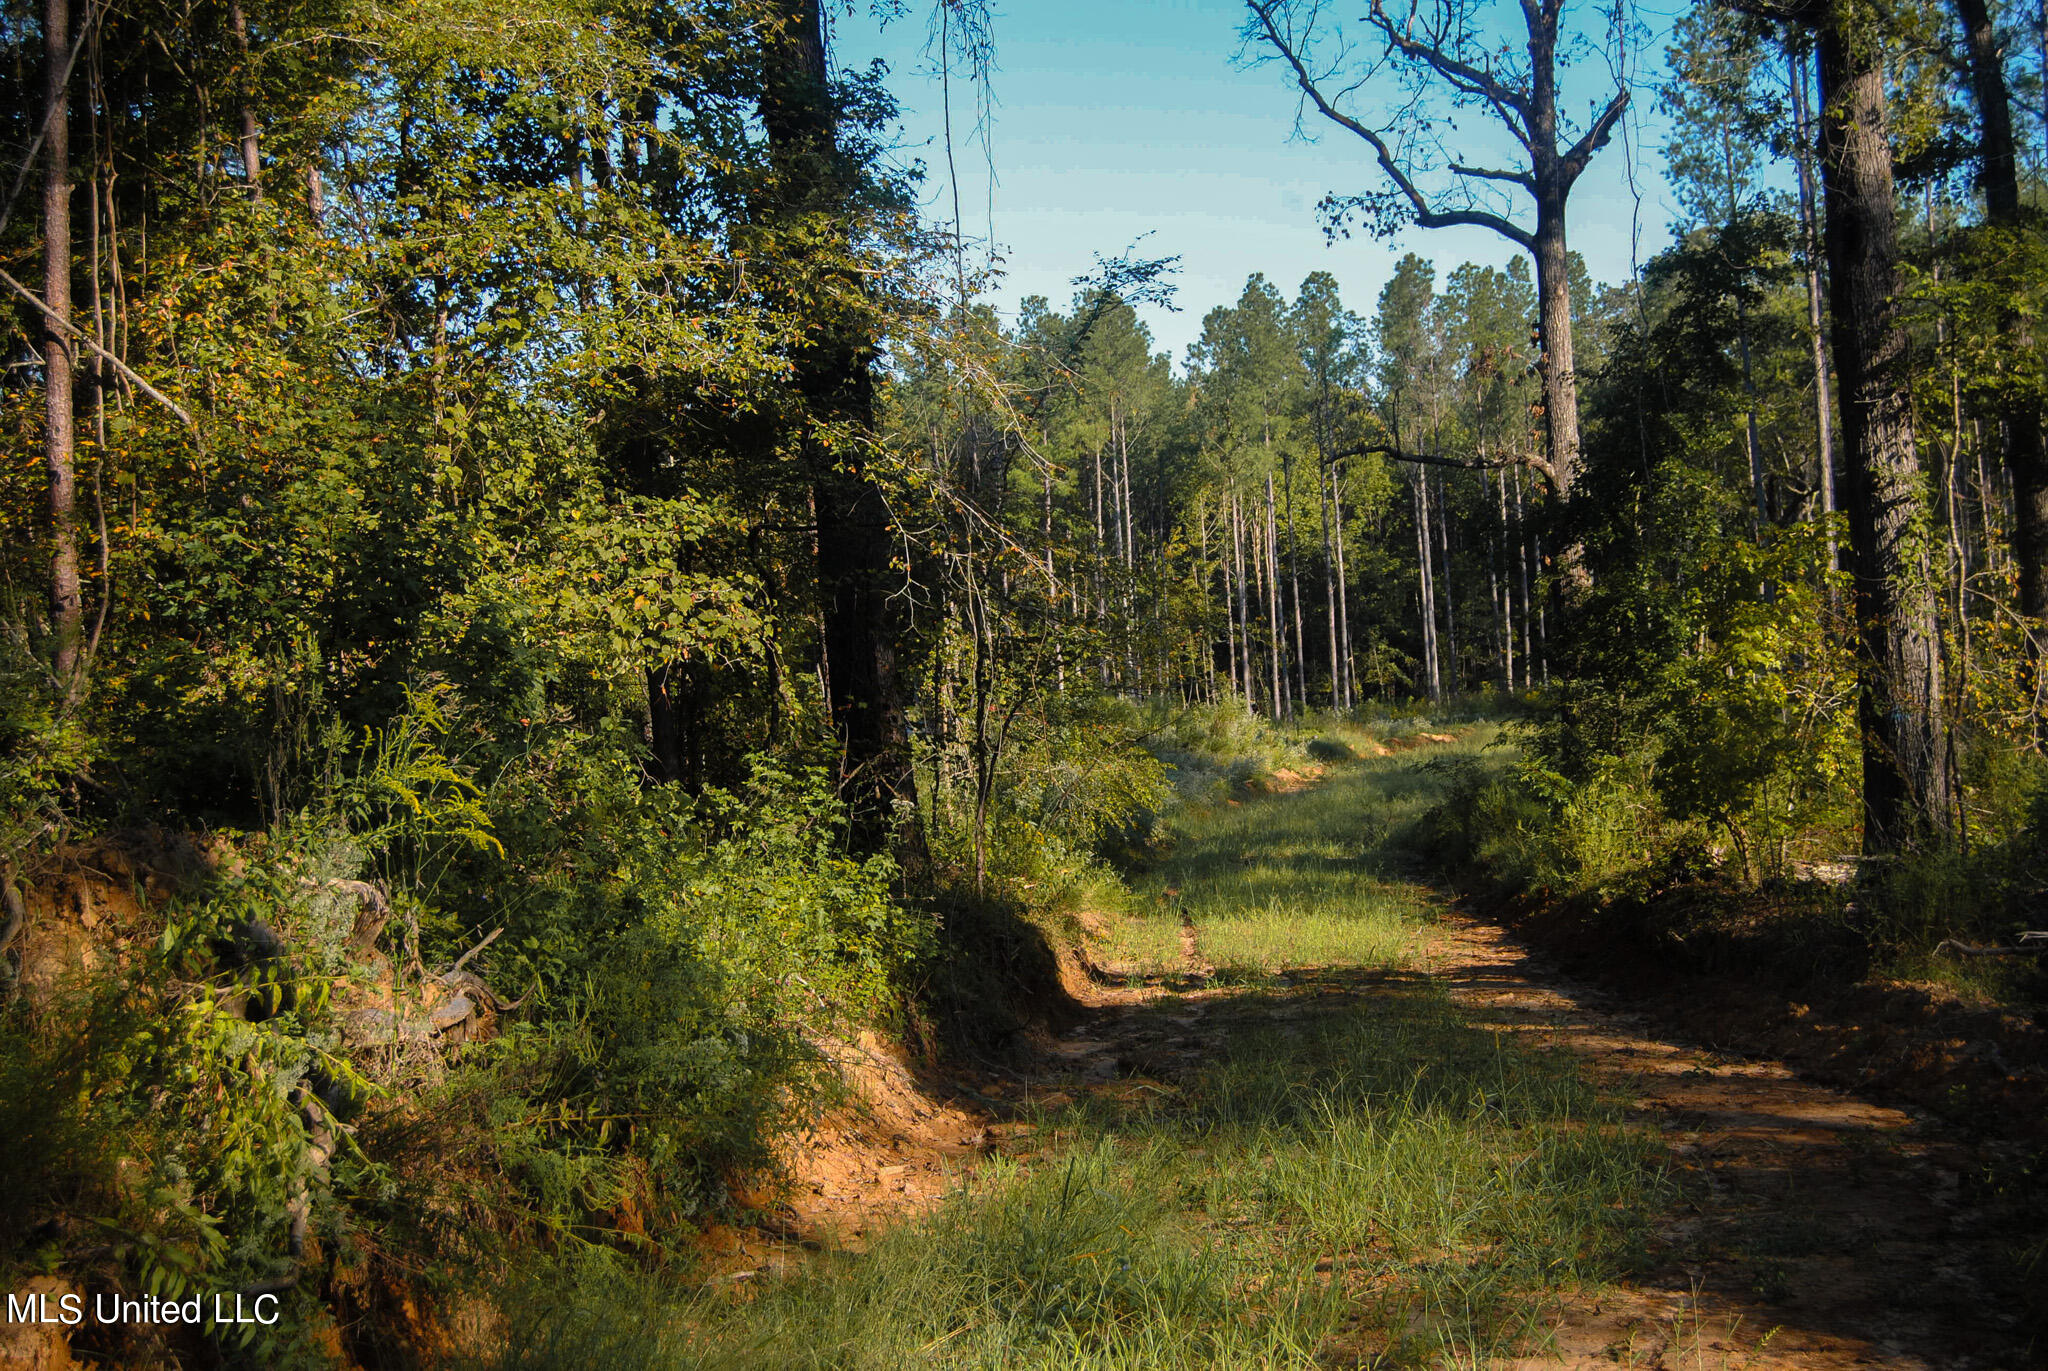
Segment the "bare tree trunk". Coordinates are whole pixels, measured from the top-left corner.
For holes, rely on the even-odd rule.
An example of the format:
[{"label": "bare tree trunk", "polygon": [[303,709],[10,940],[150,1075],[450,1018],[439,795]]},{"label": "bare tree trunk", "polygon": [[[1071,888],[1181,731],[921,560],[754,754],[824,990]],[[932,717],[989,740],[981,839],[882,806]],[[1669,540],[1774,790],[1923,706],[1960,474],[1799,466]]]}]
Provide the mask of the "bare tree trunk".
[{"label": "bare tree trunk", "polygon": [[1439,562],[1444,613],[1444,642],[1446,650],[1446,667],[1443,682],[1447,694],[1454,696],[1461,690],[1461,661],[1456,630],[1454,593],[1455,583],[1452,567],[1450,538],[1452,521],[1449,517],[1447,497],[1443,495],[1449,481],[1447,477],[1438,483],[1437,517],[1433,521],[1438,541]]},{"label": "bare tree trunk", "polygon": [[[1219,563],[1212,560],[1209,543],[1209,524],[1206,498],[1200,498],[1196,506],[1196,522],[1198,531],[1201,575],[1204,603],[1203,624],[1213,624],[1213,609],[1212,588],[1221,568]],[[1197,639],[1202,656],[1198,664],[1198,677],[1204,684],[1210,698],[1214,698],[1213,679],[1216,656],[1213,639]],[[1227,633],[1226,659],[1231,663],[1234,680],[1235,643]],[[1226,615],[1228,599],[1226,594]]]},{"label": "bare tree trunk", "polygon": [[1277,721],[1290,713],[1283,657],[1285,637],[1280,605],[1274,490],[1274,482],[1269,468],[1265,477],[1265,518],[1264,537],[1266,606],[1271,645],[1269,661],[1270,682],[1274,707],[1273,716]]},{"label": "bare tree trunk", "polygon": [[251,101],[252,84],[249,70],[251,51],[247,24],[240,0],[229,0],[230,22],[241,65],[237,83],[241,96],[239,112],[241,156],[251,199],[262,199],[260,153],[257,121]]},{"label": "bare tree trunk", "polygon": [[1823,172],[1835,360],[1841,373],[1843,441],[1848,460],[1848,500],[1859,636],[1859,714],[1863,731],[1864,851],[1879,855],[1919,847],[1949,831],[1951,804],[1938,662],[1939,638],[1928,554],[1925,505],[1911,409],[1908,342],[1895,297],[1899,285],[1894,183],[1888,134],[1883,50],[1876,38],[1835,0],[1819,32]]},{"label": "bare tree trunk", "polygon": [[1137,606],[1131,481],[1125,419],[1120,413],[1114,426],[1118,452],[1118,479],[1121,546],[1124,567],[1123,592],[1124,688],[1134,688],[1139,662],[1137,651]]},{"label": "bare tree trunk", "polygon": [[1333,535],[1335,544],[1340,645],[1343,667],[1345,708],[1356,708],[1358,697],[1348,604],[1348,579],[1345,558],[1346,543],[1340,465],[1333,462],[1331,469]]},{"label": "bare tree trunk", "polygon": [[1243,557],[1244,538],[1241,505],[1237,490],[1231,491],[1231,521],[1235,603],[1234,628],[1240,635],[1241,647],[1234,655],[1242,670],[1242,675],[1235,683],[1250,709],[1256,710],[1256,693],[1253,687],[1254,675],[1248,600]]},{"label": "bare tree trunk", "polygon": [[1738,301],[1737,311],[1739,356],[1746,401],[1745,416],[1746,445],[1751,477],[1755,519],[1759,530],[1771,521],[1767,506],[1764,459],[1761,449],[1757,413],[1757,389],[1754,381],[1746,305]]},{"label": "bare tree trunk", "polygon": [[1305,711],[1308,706],[1307,674],[1297,549],[1294,526],[1294,504],[1292,494],[1292,454],[1283,450],[1283,491],[1286,509],[1285,529],[1288,543],[1286,561],[1292,601],[1295,671],[1295,696],[1298,708]]},{"label": "bare tree trunk", "polygon": [[1519,469],[1511,470],[1514,487],[1514,515],[1518,549],[1517,567],[1522,601],[1522,645],[1524,690],[1534,685],[1533,665],[1537,660],[1533,635],[1537,616],[1532,598],[1532,557],[1526,522],[1524,499]]},{"label": "bare tree trunk", "polygon": [[1335,553],[1331,533],[1331,485],[1327,463],[1318,462],[1318,490],[1321,524],[1330,683],[1330,703],[1333,710],[1345,709],[1343,670],[1339,647],[1338,602],[1335,581]]},{"label": "bare tree trunk", "polygon": [[52,538],[51,578],[49,587],[50,655],[57,697],[68,708],[81,688],[82,597],[77,545],[75,471],[76,455],[74,362],[68,330],[72,311],[72,246],[68,86],[70,47],[70,0],[45,0],[44,38],[46,70],[43,207],[44,274],[42,299],[47,308],[41,340],[46,384],[45,453]]},{"label": "bare tree trunk", "polygon": [[672,675],[677,669],[674,663],[648,669],[646,673],[646,686],[649,714],[649,771],[656,782],[670,783],[680,781],[683,774],[681,739],[676,694],[671,688]]},{"label": "bare tree trunk", "polygon": [[1489,547],[1489,591],[1493,607],[1504,691],[1511,694],[1514,689],[1514,672],[1512,592],[1502,575],[1502,565],[1507,529],[1504,477],[1496,481],[1483,471],[1481,475],[1484,489],[1498,507],[1499,521]]},{"label": "bare tree trunk", "polygon": [[1051,461],[1047,459],[1042,470],[1041,531],[1044,561],[1049,587],[1048,595],[1056,600],[1058,595],[1058,587],[1055,563],[1053,534],[1054,470]]},{"label": "bare tree trunk", "polygon": [[1105,616],[1102,568],[1104,551],[1104,519],[1102,446],[1097,444],[1093,456],[1093,505],[1094,527],[1093,564],[1094,612],[1098,622]]},{"label": "bare tree trunk", "polygon": [[1441,700],[1442,690],[1435,616],[1435,599],[1431,562],[1427,476],[1419,472],[1412,484],[1414,500],[1414,518],[1418,551],[1418,585],[1425,685],[1428,697],[1433,703]]},{"label": "bare tree trunk", "polygon": [[[1821,249],[1816,211],[1812,160],[1814,141],[1807,95],[1808,77],[1804,58],[1795,50],[1790,55],[1790,85],[1795,128],[1793,144],[1798,186],[1799,213],[1806,260],[1805,283],[1807,299],[1816,428],[1816,453],[1822,515],[1832,515],[1836,509],[1836,464],[1830,372],[1822,304]],[[1827,533],[1829,570],[1840,566],[1834,531]]]},{"label": "bare tree trunk", "polygon": [[[1541,11],[1550,16],[1548,25],[1529,25],[1531,169],[1536,212],[1531,247],[1535,268],[1541,348],[1539,359],[1548,454],[1558,495],[1568,501],[1576,489],[1580,466],[1580,438],[1569,259],[1566,236],[1566,204],[1575,174],[1559,152],[1555,53],[1557,19],[1563,5],[1544,4]],[[1568,550],[1564,580],[1575,593],[1587,580],[1576,548]],[[1529,3],[1524,9],[1533,15],[1539,7]]]},{"label": "bare tree trunk", "polygon": [[1119,505],[1121,521],[1122,555],[1127,572],[1135,570],[1134,512],[1132,506],[1132,492],[1127,434],[1127,417],[1119,414],[1115,430],[1118,449],[1120,490]]}]

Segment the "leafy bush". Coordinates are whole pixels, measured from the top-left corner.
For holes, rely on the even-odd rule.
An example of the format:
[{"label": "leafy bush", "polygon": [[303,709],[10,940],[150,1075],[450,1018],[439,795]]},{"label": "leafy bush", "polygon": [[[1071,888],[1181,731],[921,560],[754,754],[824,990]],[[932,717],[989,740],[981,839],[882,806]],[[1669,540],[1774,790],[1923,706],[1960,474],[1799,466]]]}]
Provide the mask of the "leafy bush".
[{"label": "leafy bush", "polygon": [[1306,742],[1248,708],[1241,698],[1229,695],[1213,701],[1181,704],[1161,701],[1130,707],[1142,745],[1165,766],[1181,803],[1214,803],[1264,782],[1279,770],[1305,766],[1309,758]]}]

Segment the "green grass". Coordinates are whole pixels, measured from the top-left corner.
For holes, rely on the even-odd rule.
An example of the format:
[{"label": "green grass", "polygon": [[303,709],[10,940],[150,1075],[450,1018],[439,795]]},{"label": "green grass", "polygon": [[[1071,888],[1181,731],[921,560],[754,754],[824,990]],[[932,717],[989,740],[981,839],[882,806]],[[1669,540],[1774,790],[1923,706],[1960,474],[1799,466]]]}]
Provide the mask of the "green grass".
[{"label": "green grass", "polygon": [[[1040,1117],[1013,1157],[984,1166],[934,1214],[886,1233],[865,1253],[828,1253],[765,1285],[567,1282],[509,1299],[515,1337],[505,1368],[1157,1368],[1469,1365],[1537,1344],[1561,1294],[1616,1278],[1635,1262],[1665,1183],[1655,1147],[1585,1086],[1567,1056],[1528,1052],[1500,1033],[1472,1026],[1441,987],[1408,966],[1406,950],[1429,910],[1425,890],[1401,878],[1400,830],[1429,802],[1436,779],[1416,752],[1346,766],[1319,790],[1218,808],[1184,820],[1177,848],[1115,919],[1126,947],[1178,954],[1178,904],[1191,914],[1209,957],[1247,972],[1319,967],[1285,990],[1271,983],[1199,1002],[1206,1030],[1223,1036],[1223,1052],[1190,1076],[1143,1089],[1086,1094]],[[1142,1013],[1183,1022],[1195,1003],[1170,994]]]},{"label": "green grass", "polygon": [[[1317,966],[1385,968],[1405,964],[1429,892],[1406,877],[1413,864],[1398,843],[1404,829],[1440,796],[1439,777],[1422,769],[1427,759],[1447,754],[1475,755],[1494,739],[1498,729],[1482,725],[1452,744],[1339,764],[1321,785],[1298,795],[1205,806],[1178,814],[1171,825],[1172,854],[1137,884],[1134,914],[1112,922],[1104,959],[1149,974],[1181,969],[1180,920],[1184,913],[1193,923],[1200,952],[1223,978],[1241,980]],[[1357,754],[1367,750],[1368,734],[1334,725],[1323,738]]]}]

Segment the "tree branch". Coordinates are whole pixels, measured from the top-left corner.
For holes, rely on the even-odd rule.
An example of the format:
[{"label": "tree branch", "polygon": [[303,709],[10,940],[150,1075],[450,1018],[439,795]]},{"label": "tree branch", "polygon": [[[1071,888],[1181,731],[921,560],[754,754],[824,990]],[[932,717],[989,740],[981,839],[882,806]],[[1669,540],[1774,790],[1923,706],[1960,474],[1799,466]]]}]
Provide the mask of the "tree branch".
[{"label": "tree branch", "polygon": [[1583,172],[1592,155],[1610,141],[1615,127],[1630,102],[1630,90],[1625,85],[1617,91],[1596,121],[1562,158],[1562,171],[1565,187],[1569,188]]},{"label": "tree branch", "polygon": [[61,316],[39,297],[4,271],[0,269],[0,281],[4,283],[60,330],[111,365],[134,386],[168,410],[186,425],[203,450],[204,445],[198,425],[189,413],[154,387],[118,357],[101,346],[76,326]]},{"label": "tree branch", "polygon": [[1248,6],[1257,17],[1268,42],[1294,72],[1298,87],[1325,117],[1354,133],[1373,148],[1379,165],[1409,204],[1417,226],[1428,229],[1462,226],[1486,227],[1533,253],[1535,249],[1533,236],[1503,216],[1480,210],[1440,211],[1434,208],[1400,166],[1381,133],[1337,109],[1325,97],[1300,55],[1281,34],[1273,16],[1280,0],[1247,0]]},{"label": "tree branch", "polygon": [[1375,0],[1365,19],[1380,30],[1388,43],[1409,60],[1427,65],[1468,94],[1484,97],[1498,106],[1506,106],[1524,119],[1528,117],[1529,103],[1525,94],[1503,83],[1490,72],[1455,58],[1440,47],[1417,42],[1395,28],[1379,1]]},{"label": "tree branch", "polygon": [[1534,454],[1494,458],[1462,458],[1426,453],[1412,453],[1391,444],[1376,443],[1353,446],[1331,454],[1330,461],[1335,462],[1352,456],[1379,455],[1395,461],[1465,470],[1489,471],[1516,468],[1526,468],[1538,472],[1555,491],[1557,485],[1555,471],[1550,462]]},{"label": "tree branch", "polygon": [[1459,163],[1448,163],[1448,169],[1459,175],[1479,179],[1503,182],[1519,186],[1533,194],[1535,187],[1533,174],[1523,171],[1512,171],[1466,166]]}]

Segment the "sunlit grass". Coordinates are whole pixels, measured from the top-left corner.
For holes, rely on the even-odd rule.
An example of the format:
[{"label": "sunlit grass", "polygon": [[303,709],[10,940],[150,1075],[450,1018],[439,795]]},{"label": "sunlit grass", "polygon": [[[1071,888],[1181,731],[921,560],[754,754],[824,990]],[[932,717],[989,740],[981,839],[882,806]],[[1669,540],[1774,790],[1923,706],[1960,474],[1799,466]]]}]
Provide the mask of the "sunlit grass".
[{"label": "sunlit grass", "polygon": [[1406,963],[1412,944],[1412,926],[1407,912],[1392,893],[1364,891],[1310,905],[1274,899],[1261,906],[1226,914],[1209,914],[1196,918],[1199,950],[1224,979],[1237,979],[1323,966],[1396,967]]},{"label": "sunlit grass", "polygon": [[1372,736],[1352,725],[1331,729],[1328,741],[1361,758],[1336,764],[1323,782],[1306,793],[1214,805],[1188,811],[1173,820],[1171,855],[1138,883],[1131,914],[1108,934],[1140,968],[1180,965],[1180,920],[1184,914],[1194,926],[1200,955],[1227,977],[1255,976],[1319,966],[1390,967],[1405,964],[1427,904],[1427,891],[1407,878],[1409,861],[1393,840],[1439,796],[1439,779],[1423,768],[1435,755],[1478,753],[1497,736],[1497,727],[1486,725],[1460,732],[1456,742],[1368,757]]},{"label": "sunlit grass", "polygon": [[1107,973],[1149,981],[1187,971],[1179,920],[1169,914],[1118,917],[1099,925],[1100,931],[1090,939],[1097,964]]}]

